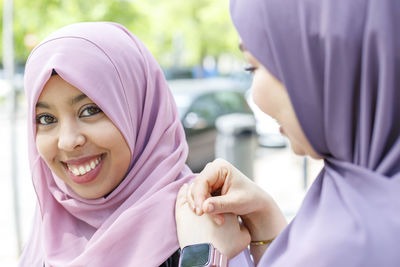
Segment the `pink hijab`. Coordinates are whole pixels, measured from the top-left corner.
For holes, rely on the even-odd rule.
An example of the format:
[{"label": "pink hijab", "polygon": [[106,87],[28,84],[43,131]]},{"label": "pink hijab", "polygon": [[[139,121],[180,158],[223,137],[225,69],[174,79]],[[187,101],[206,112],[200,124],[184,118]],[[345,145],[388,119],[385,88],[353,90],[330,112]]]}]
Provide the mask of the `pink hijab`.
[{"label": "pink hijab", "polygon": [[[28,104],[28,123],[29,155],[33,184],[37,194],[38,204],[32,234],[21,258],[20,266],[80,266],[159,266],[178,249],[174,212],[176,194],[181,185],[191,179],[193,175],[185,163],[188,152],[184,132],[179,120],[175,103],[159,66],[144,45],[124,27],[116,23],[100,22],[73,24],[57,30],[35,48],[27,61],[25,76],[25,87]],[[131,166],[122,183],[107,197],[93,200],[83,199],[73,192],[66,184],[53,174],[40,156],[36,147],[35,105],[44,86],[50,77],[53,69],[66,81],[79,89],[95,102],[120,130],[129,146],[132,156]]]}]

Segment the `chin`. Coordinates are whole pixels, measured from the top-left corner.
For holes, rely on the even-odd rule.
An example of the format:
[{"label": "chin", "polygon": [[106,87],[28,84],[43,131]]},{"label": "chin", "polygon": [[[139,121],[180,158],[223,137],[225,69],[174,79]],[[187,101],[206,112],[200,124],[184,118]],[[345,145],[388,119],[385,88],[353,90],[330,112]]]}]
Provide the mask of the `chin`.
[{"label": "chin", "polygon": [[293,144],[293,143],[289,138],[291,150],[297,155],[301,156],[305,156],[306,154],[304,150],[297,145],[295,144]]},{"label": "chin", "polygon": [[319,155],[311,148],[308,150],[306,150],[299,146],[292,143],[291,144],[291,148],[293,152],[297,155],[302,156],[308,156],[312,158],[317,160],[322,159],[324,158]]},{"label": "chin", "polygon": [[90,200],[97,199],[102,197],[106,194],[101,194],[94,192],[79,192],[74,190],[74,192],[80,196],[81,197],[85,199]]}]

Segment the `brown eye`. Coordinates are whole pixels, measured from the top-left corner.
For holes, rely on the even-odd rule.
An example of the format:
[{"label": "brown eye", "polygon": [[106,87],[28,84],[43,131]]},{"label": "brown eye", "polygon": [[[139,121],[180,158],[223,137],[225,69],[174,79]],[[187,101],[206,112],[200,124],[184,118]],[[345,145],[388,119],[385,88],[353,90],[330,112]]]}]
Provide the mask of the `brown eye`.
[{"label": "brown eye", "polygon": [[55,118],[55,117],[52,116],[47,114],[42,114],[44,115],[39,115],[36,119],[36,123],[42,125],[47,125],[57,122]]},{"label": "brown eye", "polygon": [[101,112],[102,112],[102,110],[96,106],[87,106],[89,107],[85,107],[80,114],[80,117],[87,117],[95,115]]}]

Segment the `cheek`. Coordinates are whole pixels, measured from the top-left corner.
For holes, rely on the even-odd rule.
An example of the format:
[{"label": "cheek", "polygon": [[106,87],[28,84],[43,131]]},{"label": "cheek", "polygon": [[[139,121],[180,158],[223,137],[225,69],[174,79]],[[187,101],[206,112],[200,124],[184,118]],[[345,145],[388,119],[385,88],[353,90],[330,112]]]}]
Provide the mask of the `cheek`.
[{"label": "cheek", "polygon": [[107,148],[111,150],[116,150],[120,149],[121,145],[123,144],[127,146],[125,141],[122,135],[116,127],[110,122],[103,122],[103,123],[96,125],[96,127],[91,126],[85,129],[87,136],[90,136],[91,141],[99,146]]},{"label": "cheek", "polygon": [[54,146],[54,142],[52,137],[47,135],[37,134],[36,139],[36,146],[38,151],[40,155],[45,161],[48,165],[55,156],[58,149]]},{"label": "cheek", "polygon": [[127,164],[129,167],[131,154],[129,147],[120,131],[109,121],[107,120],[101,127],[97,128],[97,131],[92,131],[92,140],[99,146],[107,148],[111,153],[118,165],[122,166]]},{"label": "cheek", "polygon": [[125,176],[127,172],[131,162],[131,153],[128,145],[125,140],[123,136],[116,127],[109,127],[106,134],[109,138],[103,139],[107,141],[108,150],[110,151],[111,160],[110,171],[114,174],[110,177],[113,177],[110,182],[112,182],[113,186],[117,186],[122,180]]},{"label": "cheek", "polygon": [[258,75],[255,75],[253,80],[252,87],[252,94],[254,102],[263,112],[273,117],[274,117],[274,103],[273,103],[271,95],[267,87],[268,86],[262,77]]},{"label": "cheek", "polygon": [[115,152],[114,155],[117,155],[116,164],[116,166],[123,176],[124,176],[128,169],[131,163],[131,154],[128,146],[125,142],[124,140],[118,144],[116,144],[118,147]]}]

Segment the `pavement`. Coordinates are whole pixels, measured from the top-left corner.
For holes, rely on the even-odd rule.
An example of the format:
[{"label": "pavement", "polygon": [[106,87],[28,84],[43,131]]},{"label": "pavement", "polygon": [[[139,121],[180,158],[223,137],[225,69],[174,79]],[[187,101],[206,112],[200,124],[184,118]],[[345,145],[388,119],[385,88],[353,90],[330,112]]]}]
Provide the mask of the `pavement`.
[{"label": "pavement", "polygon": [[[271,194],[283,211],[288,220],[292,219],[299,207],[306,192],[304,185],[304,176],[303,172],[304,157],[297,156],[292,153],[289,147],[272,149],[270,148],[258,147],[254,164],[254,181]],[[0,168],[2,171],[0,177],[0,185],[3,191],[0,195],[0,237],[0,266],[17,266],[19,254],[18,249],[18,244],[16,236],[15,202],[13,196],[11,172],[11,140],[10,121],[4,117],[0,117],[0,148]],[[30,175],[27,155],[26,151],[27,145],[25,133],[26,133],[24,114],[20,114],[16,123],[17,129],[15,136],[16,140],[17,164],[18,203],[20,227],[20,243],[24,244],[27,240],[29,233],[34,209],[36,201]],[[307,159],[307,188],[322,167],[322,162],[309,159]]]}]

